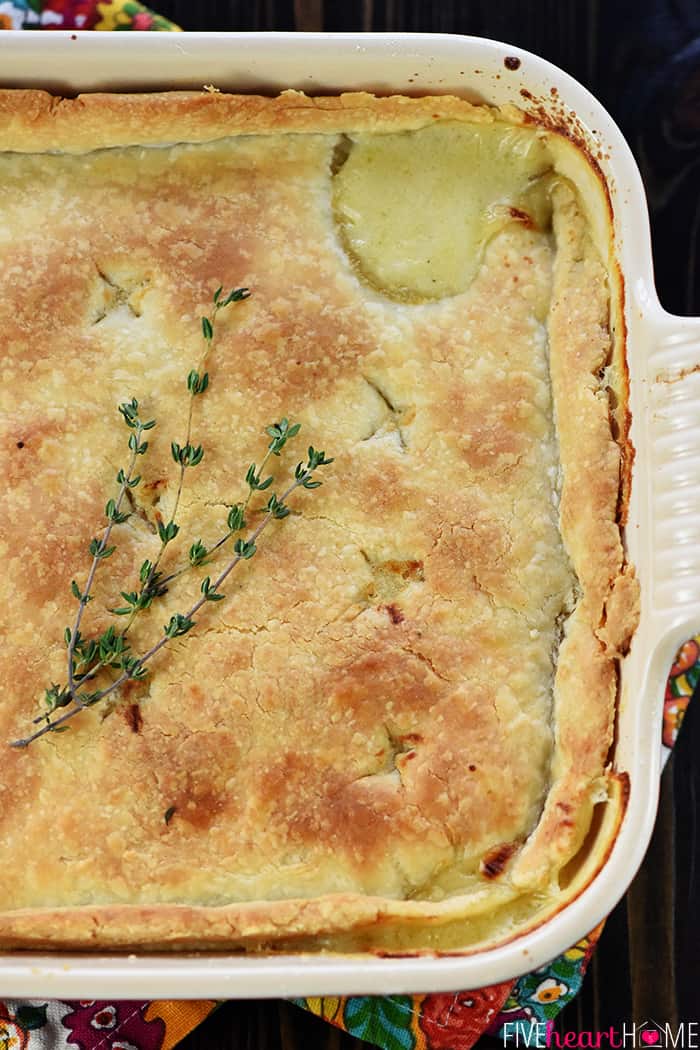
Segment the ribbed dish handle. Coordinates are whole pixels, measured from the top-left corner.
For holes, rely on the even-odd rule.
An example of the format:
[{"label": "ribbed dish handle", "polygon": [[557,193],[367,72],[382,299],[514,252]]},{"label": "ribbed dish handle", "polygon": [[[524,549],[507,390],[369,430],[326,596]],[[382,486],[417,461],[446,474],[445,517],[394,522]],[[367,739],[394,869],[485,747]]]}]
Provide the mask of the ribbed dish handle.
[{"label": "ribbed dish handle", "polygon": [[[646,429],[645,442],[649,523],[648,535],[651,584],[647,597],[650,606],[647,610],[653,639],[663,652],[667,673],[678,647],[687,639],[700,632],[700,318],[686,318],[660,313],[656,338],[649,354],[644,396]],[[671,752],[663,747],[662,766]]]}]

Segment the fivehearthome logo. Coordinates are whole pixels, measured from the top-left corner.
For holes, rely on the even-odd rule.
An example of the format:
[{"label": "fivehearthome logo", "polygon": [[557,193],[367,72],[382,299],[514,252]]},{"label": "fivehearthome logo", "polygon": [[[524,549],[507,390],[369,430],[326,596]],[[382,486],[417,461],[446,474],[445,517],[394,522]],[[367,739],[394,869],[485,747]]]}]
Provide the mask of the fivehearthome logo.
[{"label": "fivehearthome logo", "polygon": [[691,1022],[674,1025],[649,1020],[637,1023],[633,1022],[602,1030],[556,1031],[554,1021],[541,1022],[521,1020],[503,1023],[502,1031],[504,1050],[542,1050],[546,1048],[553,1050],[640,1050],[700,1050],[700,1022]]}]

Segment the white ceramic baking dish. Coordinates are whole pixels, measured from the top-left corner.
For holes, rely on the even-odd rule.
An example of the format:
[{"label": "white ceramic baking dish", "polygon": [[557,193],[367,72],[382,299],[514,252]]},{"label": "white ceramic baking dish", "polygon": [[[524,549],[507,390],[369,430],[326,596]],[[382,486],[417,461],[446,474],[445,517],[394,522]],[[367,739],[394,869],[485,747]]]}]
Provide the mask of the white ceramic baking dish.
[{"label": "white ceramic baking dish", "polygon": [[0,957],[0,995],[37,998],[250,997],[457,990],[497,982],[539,966],[573,944],[611,910],[630,883],[642,859],[652,831],[664,754],[660,742],[665,678],[678,645],[700,629],[700,370],[700,319],[675,318],[661,309],[654,289],[647,214],[642,182],[629,148],[607,112],[579,83],[546,61],[508,45],[480,39],[445,35],[225,34],[121,34],[0,32],[0,85],[42,87],[69,93],[88,90],[193,88],[212,83],[225,90],[271,93],[291,86],[315,94],[367,88],[382,93],[454,93],[496,104],[513,102],[527,109],[536,103],[561,116],[562,107],[575,115],[604,173],[613,203],[618,256],[625,278],[633,442],[637,450],[627,532],[629,559],[636,565],[642,588],[642,621],[623,667],[615,762],[630,778],[631,792],[622,827],[606,865],[579,897],[544,925],[501,947],[462,957],[379,958],[355,956],[302,956],[248,957],[226,954],[113,956],[6,953]]}]

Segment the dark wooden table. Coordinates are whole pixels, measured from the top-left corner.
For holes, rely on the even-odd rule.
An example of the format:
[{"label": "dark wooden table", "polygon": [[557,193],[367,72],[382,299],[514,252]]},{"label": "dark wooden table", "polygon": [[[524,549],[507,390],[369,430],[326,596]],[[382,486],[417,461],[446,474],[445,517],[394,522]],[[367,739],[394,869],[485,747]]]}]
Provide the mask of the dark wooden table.
[{"label": "dark wooden table", "polygon": [[[573,74],[601,99],[625,132],[641,165],[650,201],[657,284],[663,305],[677,313],[700,314],[700,2],[695,0],[444,0],[433,6],[419,0],[348,0],[342,4],[306,0],[152,0],[156,8],[188,30],[424,31],[465,33],[501,39],[539,53]],[[663,776],[659,819],[647,857],[631,889],[610,917],[580,996],[563,1012],[561,1026],[569,1030],[597,1030],[652,1018],[662,1024],[700,1019],[700,878],[698,850],[700,775],[693,757],[700,746],[700,702],[687,718],[677,749]],[[182,1043],[182,1050],[358,1050],[366,1045],[284,1002],[228,1003]]]}]

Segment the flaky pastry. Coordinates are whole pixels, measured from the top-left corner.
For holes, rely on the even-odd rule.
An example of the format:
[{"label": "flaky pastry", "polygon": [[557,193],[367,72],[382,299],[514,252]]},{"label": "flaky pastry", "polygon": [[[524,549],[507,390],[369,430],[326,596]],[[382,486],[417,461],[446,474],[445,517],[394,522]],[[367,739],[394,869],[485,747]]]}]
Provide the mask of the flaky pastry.
[{"label": "flaky pastry", "polygon": [[[132,517],[115,529],[116,551],[88,609],[94,625],[106,627],[122,581],[158,549],[154,523],[169,510],[177,481],[169,450],[187,412],[183,379],[200,353],[200,320],[218,284],[247,286],[252,296],[221,320],[209,365],[211,386],[194,419],[206,466],[187,480],[180,513],[183,536],[213,538],[263,445],[262,427],[283,415],[302,422],[302,439],[336,457],[314,499],[295,498],[292,519],[271,526],[265,544],[191,634],[162,651],[145,683],[130,683],[107,713],[97,706],[23,751],[5,747],[0,767],[0,919],[0,944],[6,947],[471,950],[514,936],[565,905],[604,862],[624,804],[624,785],[609,766],[620,656],[636,623],[637,585],[622,546],[623,483],[629,464],[621,293],[604,190],[584,154],[563,136],[511,110],[493,110],[453,98],[376,98],[362,93],[314,99],[289,91],[274,99],[206,92],[54,99],[40,91],[0,92],[0,332],[3,374],[0,424],[5,464],[0,501],[3,609],[1,738],[21,736],[47,684],[65,674],[64,627],[75,613],[70,581],[81,576],[123,453],[116,404],[134,395],[158,421]],[[135,648],[148,642],[199,583],[188,579],[134,626]]]}]

